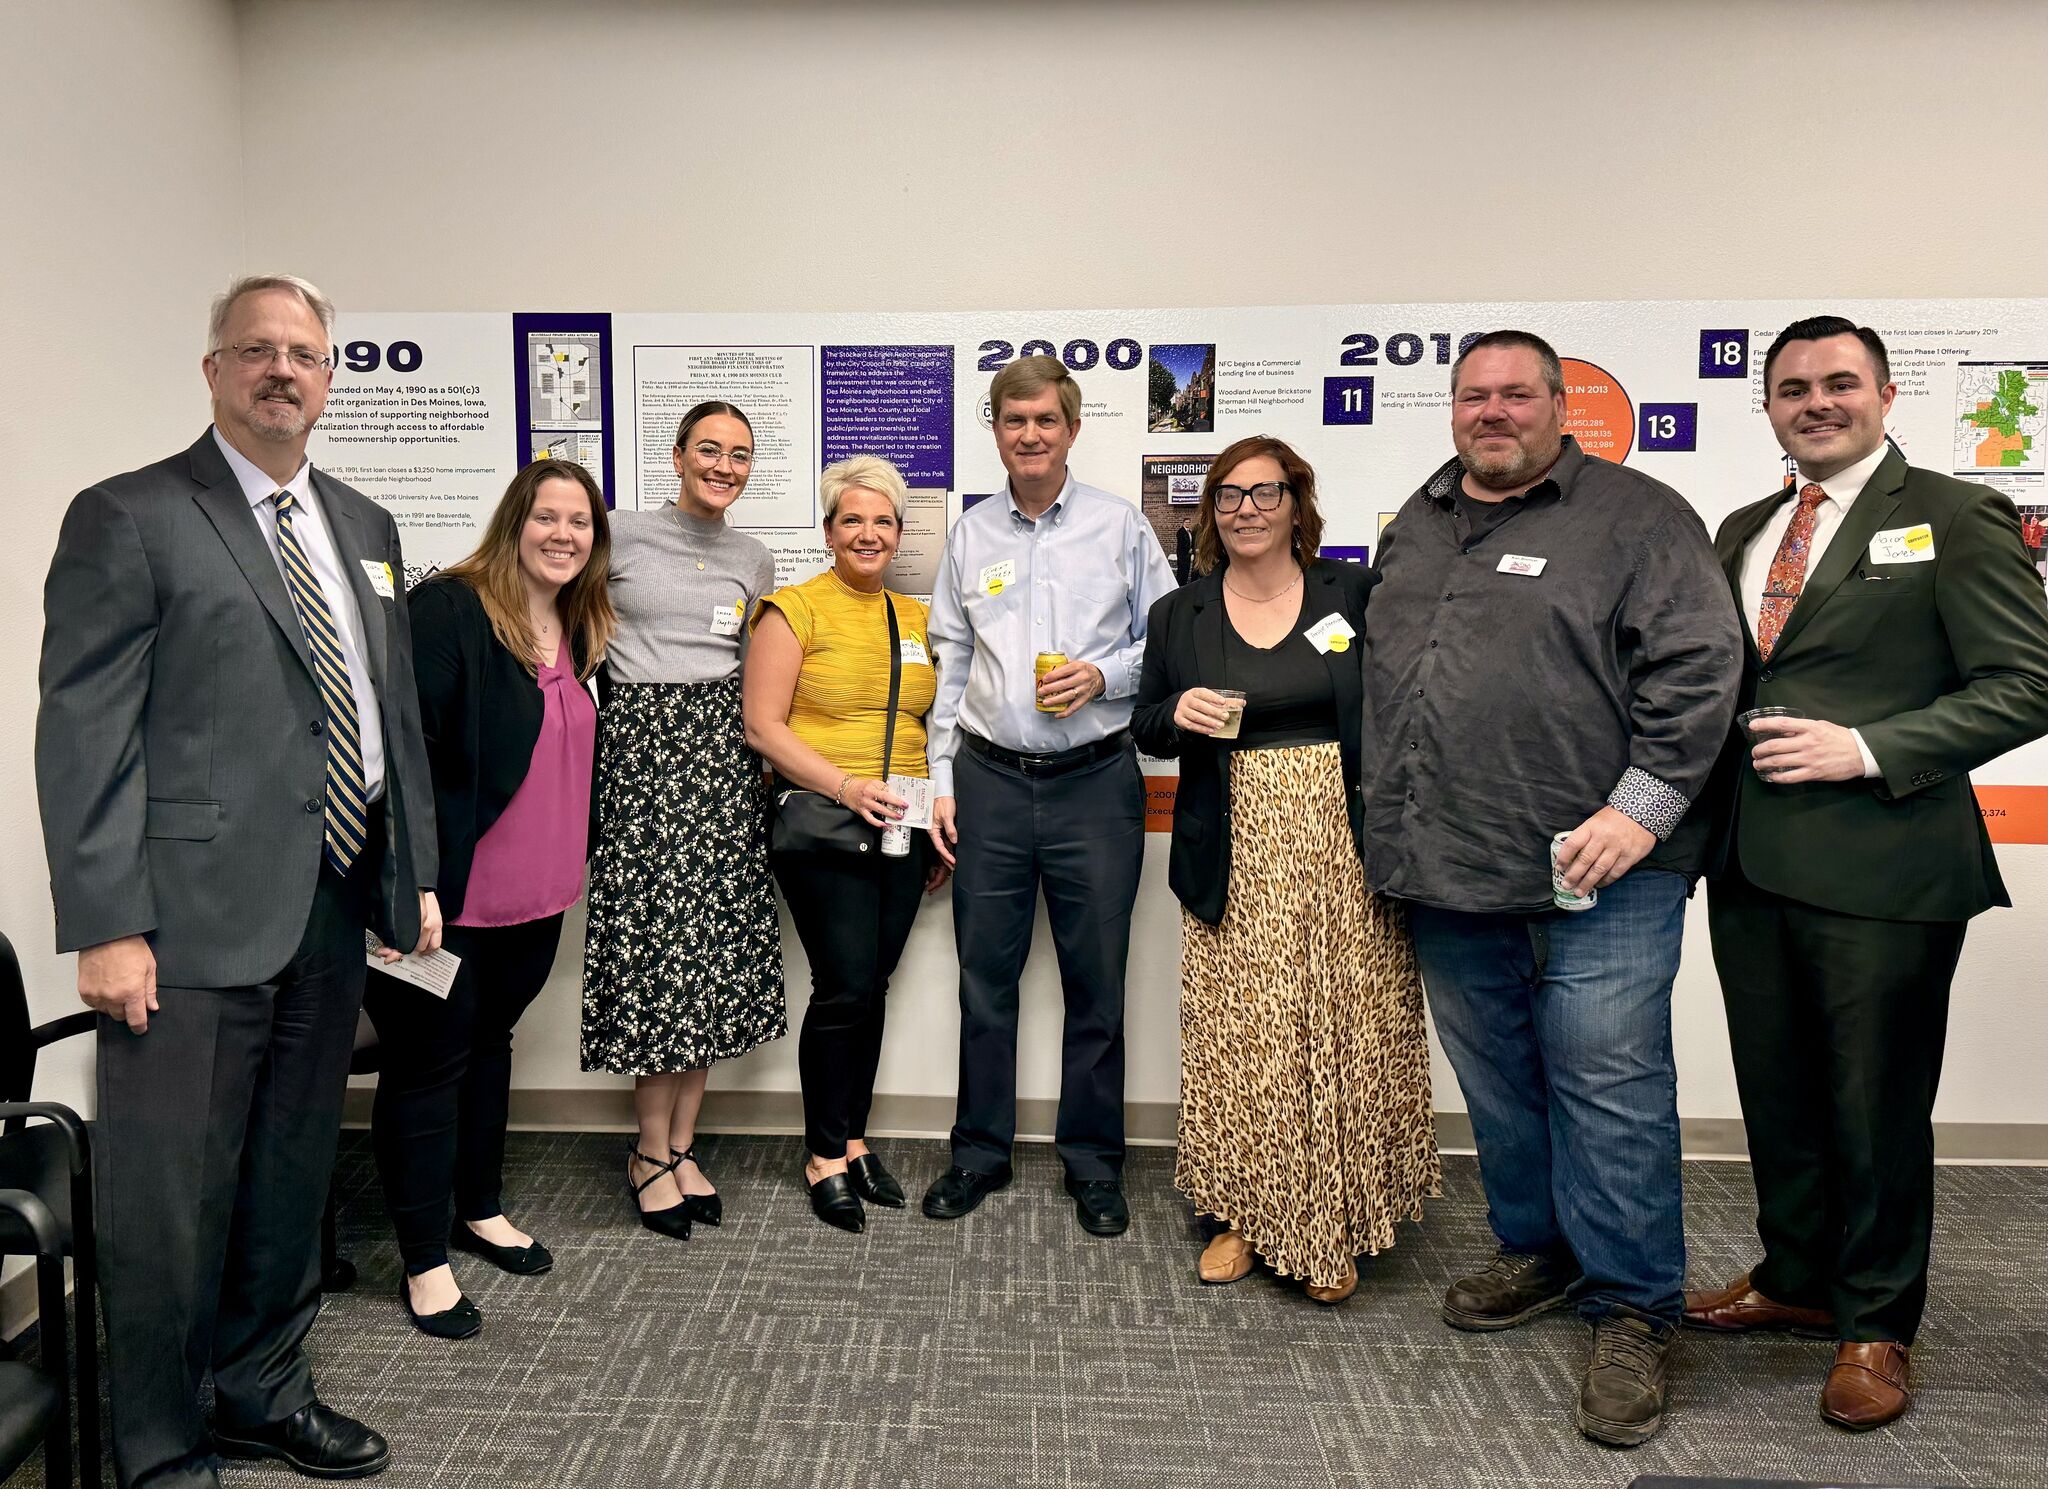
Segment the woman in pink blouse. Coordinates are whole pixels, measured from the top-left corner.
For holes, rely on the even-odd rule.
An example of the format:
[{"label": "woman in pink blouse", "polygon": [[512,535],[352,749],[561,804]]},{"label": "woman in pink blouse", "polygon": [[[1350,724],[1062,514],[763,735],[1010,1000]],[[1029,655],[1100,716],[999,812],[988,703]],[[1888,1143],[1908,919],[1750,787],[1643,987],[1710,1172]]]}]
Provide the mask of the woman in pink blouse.
[{"label": "woman in pink blouse", "polygon": [[379,1033],[382,1070],[373,1113],[373,1146],[405,1266],[400,1296],[415,1326],[439,1338],[465,1338],[481,1329],[481,1314],[454,1281],[448,1247],[477,1253],[509,1273],[538,1274],[553,1265],[548,1250],[506,1218],[500,1197],[513,1027],[545,982],[556,955],[564,911],[581,896],[590,830],[596,711],[587,685],[615,628],[606,582],[610,544],[605,504],[595,481],[579,463],[542,458],[515,476],[474,554],[415,589],[408,600],[422,718],[435,788],[440,863],[436,886],[446,921],[445,948],[462,962],[447,998],[373,972],[364,1001]]}]

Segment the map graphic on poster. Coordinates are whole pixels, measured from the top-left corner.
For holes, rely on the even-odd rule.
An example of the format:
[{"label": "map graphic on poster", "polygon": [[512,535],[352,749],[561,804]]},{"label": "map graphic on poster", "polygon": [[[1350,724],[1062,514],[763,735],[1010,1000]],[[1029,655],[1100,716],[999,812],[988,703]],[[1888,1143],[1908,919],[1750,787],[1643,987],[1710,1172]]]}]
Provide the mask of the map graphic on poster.
[{"label": "map graphic on poster", "polygon": [[530,339],[530,372],[531,424],[538,429],[598,427],[602,405],[596,337],[567,339],[536,336]]},{"label": "map graphic on poster", "polygon": [[2038,475],[2045,469],[2043,431],[2048,428],[2048,363],[1993,363],[1958,364],[1956,401],[1958,425],[1953,468],[1957,474],[2025,470]]}]

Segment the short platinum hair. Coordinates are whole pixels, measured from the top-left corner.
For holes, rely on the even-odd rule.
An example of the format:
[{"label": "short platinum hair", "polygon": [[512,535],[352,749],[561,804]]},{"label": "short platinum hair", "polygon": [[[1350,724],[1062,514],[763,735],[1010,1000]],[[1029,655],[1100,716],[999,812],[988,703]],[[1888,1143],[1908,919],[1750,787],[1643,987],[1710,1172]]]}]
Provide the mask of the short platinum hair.
[{"label": "short platinum hair", "polygon": [[845,493],[854,490],[869,490],[890,500],[899,525],[903,521],[908,491],[905,479],[892,463],[878,456],[857,455],[833,464],[821,474],[819,488],[826,523],[833,521]]},{"label": "short platinum hair", "polygon": [[208,333],[207,354],[220,349],[227,322],[234,306],[240,299],[250,294],[278,290],[295,294],[319,319],[324,331],[331,335],[336,315],[334,304],[317,286],[300,277],[288,275],[253,275],[237,278],[212,303]]}]

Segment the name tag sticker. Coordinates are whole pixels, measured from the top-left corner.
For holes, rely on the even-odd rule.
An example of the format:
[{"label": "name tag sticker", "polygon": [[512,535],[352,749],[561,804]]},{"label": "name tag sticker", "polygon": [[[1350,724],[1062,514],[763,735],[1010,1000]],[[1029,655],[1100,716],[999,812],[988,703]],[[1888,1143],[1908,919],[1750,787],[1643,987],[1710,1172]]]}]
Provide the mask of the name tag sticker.
[{"label": "name tag sticker", "polygon": [[1542,557],[1508,554],[1503,556],[1497,567],[1496,572],[1534,577],[1542,573],[1547,564],[1547,559]]},{"label": "name tag sticker", "polygon": [[1356,635],[1355,631],[1341,614],[1332,613],[1310,627],[1304,634],[1319,653],[1326,654],[1333,652],[1340,653],[1347,651]]},{"label": "name tag sticker", "polygon": [[375,594],[380,598],[395,599],[393,573],[389,564],[383,561],[364,559],[361,563]]},{"label": "name tag sticker", "polygon": [[1874,564],[1894,564],[1932,561],[1937,555],[1929,524],[1920,525],[1881,531],[1871,539],[1868,552],[1870,562]]},{"label": "name tag sticker", "polygon": [[736,602],[733,606],[719,605],[712,607],[710,629],[713,634],[724,636],[737,636],[740,631],[744,613],[743,603]]},{"label": "name tag sticker", "polygon": [[900,660],[903,665],[931,666],[925,646],[920,638],[908,637],[900,640]]},{"label": "name tag sticker", "polygon": [[1016,574],[1014,560],[1006,560],[981,568],[976,586],[990,596],[1000,595],[1006,587],[1015,582]]}]

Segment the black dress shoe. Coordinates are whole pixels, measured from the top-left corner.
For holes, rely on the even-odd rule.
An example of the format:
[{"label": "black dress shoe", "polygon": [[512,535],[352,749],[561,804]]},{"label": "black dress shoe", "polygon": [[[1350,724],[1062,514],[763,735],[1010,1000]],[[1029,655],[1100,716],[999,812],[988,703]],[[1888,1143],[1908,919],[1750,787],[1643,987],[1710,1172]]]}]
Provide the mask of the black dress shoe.
[{"label": "black dress shoe", "polygon": [[898,1181],[889,1173],[878,1158],[872,1152],[849,1159],[848,1173],[855,1191],[866,1202],[889,1208],[903,1208],[906,1204],[906,1196]]},{"label": "black dress shoe", "polygon": [[807,1184],[812,1208],[817,1217],[829,1225],[856,1234],[865,1231],[865,1211],[847,1175],[841,1172]]},{"label": "black dress shoe", "polygon": [[929,1218],[944,1220],[960,1218],[975,1210],[988,1195],[1004,1188],[1011,1182],[1012,1172],[1007,1166],[995,1173],[986,1174],[955,1165],[931,1185],[922,1200],[922,1211]]},{"label": "black dress shoe", "polygon": [[1079,1180],[1069,1175],[1064,1182],[1065,1191],[1075,1199],[1078,1220],[1083,1229],[1097,1236],[1113,1236],[1122,1234],[1128,1229],[1129,1217],[1127,1204],[1118,1180]]},{"label": "black dress shoe", "polygon": [[[638,1195],[665,1174],[673,1174],[681,1158],[674,1158],[663,1164],[638,1151],[636,1146],[629,1142],[628,1187],[640,1224],[646,1229],[673,1239],[687,1239],[691,1232],[691,1214],[687,1202],[656,1211],[638,1209]],[[649,1177],[636,1185],[631,1180],[631,1161],[635,1157],[653,1169]]]},{"label": "black dress shoe", "polygon": [[554,1259],[546,1247],[536,1239],[523,1247],[497,1245],[480,1236],[464,1221],[458,1218],[451,1230],[450,1246],[483,1257],[504,1271],[516,1275],[539,1275],[551,1270]]},{"label": "black dress shoe", "polygon": [[457,1302],[447,1309],[428,1314],[420,1314],[412,1304],[408,1276],[399,1278],[399,1293],[407,1314],[414,1326],[422,1332],[436,1338],[455,1340],[475,1336],[482,1328],[481,1312],[466,1295],[460,1295]]},{"label": "black dress shoe", "polygon": [[338,1479],[364,1477],[381,1472],[389,1462],[389,1447],[380,1434],[316,1401],[280,1421],[259,1426],[225,1429],[216,1424],[213,1434],[218,1451],[225,1457],[242,1459],[279,1458],[300,1473],[314,1477]]},{"label": "black dress shoe", "polygon": [[[692,1221],[713,1227],[722,1225],[722,1199],[716,1192],[709,1195],[684,1195],[683,1207]],[[683,1162],[697,1163],[693,1144],[690,1149],[681,1151],[670,1148],[671,1159],[679,1166]],[[681,1177],[678,1173],[678,1183],[680,1187]]]}]

